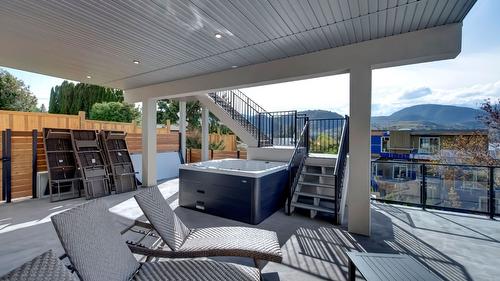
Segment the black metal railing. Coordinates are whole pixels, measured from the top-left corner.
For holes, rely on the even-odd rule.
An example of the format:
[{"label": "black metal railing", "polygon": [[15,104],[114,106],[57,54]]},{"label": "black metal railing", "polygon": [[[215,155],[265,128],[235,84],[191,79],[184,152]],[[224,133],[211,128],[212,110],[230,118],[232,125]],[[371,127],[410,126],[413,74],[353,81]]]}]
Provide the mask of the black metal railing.
[{"label": "black metal railing", "polygon": [[[213,101],[226,111],[230,116],[234,120],[247,130],[250,134],[256,138],[259,147],[272,146],[296,146],[299,137],[300,129],[305,126],[306,115],[298,113],[297,110],[269,112],[265,110],[259,105],[239,90],[229,90],[209,94]],[[339,149],[339,145],[345,118],[327,118],[323,119],[309,119],[309,140],[311,153],[324,153],[337,154]]]},{"label": "black metal railing", "polygon": [[491,218],[500,215],[500,167],[496,166],[465,165],[459,164],[447,164],[378,160],[372,162],[372,175],[371,184],[372,192],[375,196],[374,200],[390,203],[394,203],[450,211],[481,214],[489,215]]},{"label": "black metal railing", "polygon": [[291,214],[291,205],[292,197],[294,193],[300,177],[300,173],[305,163],[308,154],[309,146],[309,123],[306,116],[305,123],[298,138],[296,143],[295,148],[290,159],[288,163],[289,183],[289,188],[287,194],[287,214]]},{"label": "black metal railing", "polygon": [[343,123],[342,130],[340,136],[338,148],[338,154],[336,160],[334,171],[335,193],[334,207],[335,209],[334,224],[339,224],[340,222],[339,216],[341,196],[342,192],[342,188],[344,181],[345,169],[347,162],[347,157],[349,150],[349,117],[346,115],[342,123]]},{"label": "black metal railing", "polygon": [[299,113],[295,110],[291,111],[286,111],[268,112],[272,117],[272,126],[271,133],[273,145],[278,146],[295,146],[297,142],[298,136],[301,132],[299,130],[304,126],[299,127],[298,119]]},{"label": "black metal railing", "polygon": [[209,94],[213,101],[225,110],[231,117],[234,120],[242,126],[253,136],[258,139],[259,146],[268,146],[273,144],[267,132],[271,130],[272,116],[269,114],[260,106],[239,90],[229,90]]},{"label": "black metal railing", "polygon": [[338,154],[339,149],[339,145],[341,140],[342,131],[344,127],[345,118],[331,118],[327,119],[310,119],[310,149],[311,153],[317,153]]}]

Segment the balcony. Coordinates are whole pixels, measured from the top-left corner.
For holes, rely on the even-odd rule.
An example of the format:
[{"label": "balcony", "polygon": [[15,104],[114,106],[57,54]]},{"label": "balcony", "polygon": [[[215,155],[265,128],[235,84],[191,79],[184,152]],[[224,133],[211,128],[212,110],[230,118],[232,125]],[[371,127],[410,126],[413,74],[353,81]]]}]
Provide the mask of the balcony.
[{"label": "balcony", "polygon": [[[311,220],[299,212],[287,217],[283,210],[277,212],[256,227],[277,231],[284,257],[283,264],[269,262],[263,265],[263,280],[347,280],[347,251],[359,251],[408,254],[412,256],[439,276],[445,280],[491,280],[491,276],[500,275],[500,270],[492,261],[498,258],[498,250],[500,246],[500,224],[481,215],[464,214],[388,204],[373,201],[371,205],[372,233],[370,237],[348,233],[345,225],[334,226],[326,219]],[[66,210],[85,201],[81,198],[50,204],[46,198],[0,205],[0,276],[38,254],[52,248],[59,254],[64,253],[50,221],[50,216]],[[236,226],[245,224],[180,207],[177,202],[178,180],[174,179],[160,184],[160,190],[180,218],[190,227],[227,226]],[[133,197],[133,192],[103,198],[108,204],[116,222],[116,227],[124,229],[136,218],[144,218]],[[235,262],[252,266],[253,260],[242,258],[215,258],[218,260]],[[407,200],[417,201],[409,196]]]},{"label": "balcony", "polygon": [[377,160],[372,163],[372,199],[377,201],[401,204],[420,207],[424,209],[428,208],[452,211],[487,215],[491,218],[500,215],[500,167],[469,165],[406,162]]}]

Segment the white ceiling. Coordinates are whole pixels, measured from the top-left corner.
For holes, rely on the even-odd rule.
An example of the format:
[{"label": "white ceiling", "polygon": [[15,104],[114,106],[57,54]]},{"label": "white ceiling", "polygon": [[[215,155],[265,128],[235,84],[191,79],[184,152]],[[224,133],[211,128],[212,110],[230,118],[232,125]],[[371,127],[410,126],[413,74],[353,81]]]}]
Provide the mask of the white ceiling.
[{"label": "white ceiling", "polygon": [[[230,69],[234,66],[240,67],[313,52],[321,50],[462,21],[477,0],[272,0],[131,0],[127,1],[67,0],[0,0],[0,65],[80,81],[128,89]],[[135,65],[132,60],[139,60],[141,64]],[[221,34],[222,38],[216,39],[214,34]]]}]

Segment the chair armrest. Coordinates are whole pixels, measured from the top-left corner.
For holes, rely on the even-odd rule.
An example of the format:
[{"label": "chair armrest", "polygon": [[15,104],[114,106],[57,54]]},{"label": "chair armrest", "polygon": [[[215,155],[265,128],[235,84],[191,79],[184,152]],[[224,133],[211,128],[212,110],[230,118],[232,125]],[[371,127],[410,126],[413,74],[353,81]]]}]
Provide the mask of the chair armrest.
[{"label": "chair armrest", "polygon": [[181,257],[179,254],[173,251],[168,251],[157,249],[153,249],[142,246],[140,246],[128,244],[128,246],[132,253],[141,255],[149,257],[164,258],[177,258]]}]

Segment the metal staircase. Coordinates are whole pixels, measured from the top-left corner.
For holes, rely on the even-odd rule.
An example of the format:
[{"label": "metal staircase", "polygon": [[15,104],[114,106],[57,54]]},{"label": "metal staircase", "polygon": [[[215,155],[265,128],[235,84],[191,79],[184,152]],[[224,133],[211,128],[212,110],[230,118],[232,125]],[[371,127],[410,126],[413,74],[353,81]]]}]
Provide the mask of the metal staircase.
[{"label": "metal staircase", "polygon": [[[296,157],[297,168],[295,174],[293,169],[289,169],[292,177],[294,176],[290,189],[286,208],[289,215],[297,209],[301,209],[309,211],[310,217],[313,218],[320,213],[329,215],[333,215],[335,224],[340,224],[342,207],[341,209],[342,195],[342,188],[344,185],[344,175],[346,166],[348,149],[348,132],[349,120],[346,115],[343,127],[336,158],[330,157],[316,157],[309,155],[309,137],[306,132],[306,140],[303,145],[307,152],[300,157]],[[309,131],[309,120],[303,130]]]},{"label": "metal staircase", "polygon": [[295,208],[306,209],[310,211],[310,217],[313,218],[320,212],[334,214],[335,186],[334,166],[333,159],[329,158],[323,158],[307,157],[304,166],[298,175],[299,179],[294,193],[292,197],[290,212],[294,212]]},{"label": "metal staircase", "polygon": [[239,90],[230,90],[228,91],[224,91],[208,94],[215,104],[219,106],[235,121],[256,139],[259,147],[269,146],[273,146],[272,139],[272,129],[273,118],[272,114],[268,112]]}]

